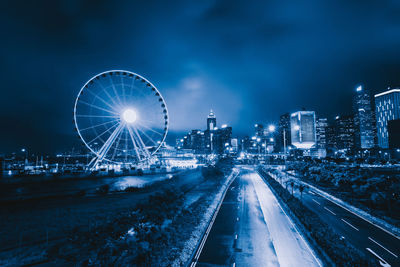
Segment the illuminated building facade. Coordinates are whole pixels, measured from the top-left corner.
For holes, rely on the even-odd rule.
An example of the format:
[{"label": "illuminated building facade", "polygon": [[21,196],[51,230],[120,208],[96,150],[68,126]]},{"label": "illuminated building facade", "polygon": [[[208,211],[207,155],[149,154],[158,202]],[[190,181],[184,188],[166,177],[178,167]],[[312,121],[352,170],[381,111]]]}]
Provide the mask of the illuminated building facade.
[{"label": "illuminated building facade", "polygon": [[380,148],[389,148],[389,142],[388,121],[400,119],[400,89],[391,89],[389,90],[375,95],[375,112],[376,112],[378,144]]},{"label": "illuminated building facade", "polygon": [[296,148],[301,149],[309,149],[315,146],[316,142],[316,130],[315,111],[297,111],[299,112],[292,113],[290,117],[291,133],[291,142]]},{"label": "illuminated building facade", "polygon": [[361,86],[357,86],[356,90],[353,103],[354,115],[354,135],[355,147],[363,149],[369,149],[374,147],[374,140],[375,136],[373,115],[371,103],[371,98],[370,93],[366,89]]}]

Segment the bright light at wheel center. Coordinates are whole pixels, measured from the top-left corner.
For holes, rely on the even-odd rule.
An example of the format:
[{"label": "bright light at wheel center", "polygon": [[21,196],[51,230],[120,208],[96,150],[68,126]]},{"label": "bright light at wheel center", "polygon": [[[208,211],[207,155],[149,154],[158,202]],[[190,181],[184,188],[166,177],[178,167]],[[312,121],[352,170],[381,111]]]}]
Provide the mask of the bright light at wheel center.
[{"label": "bright light at wheel center", "polygon": [[137,119],[137,115],[135,111],[131,109],[127,109],[123,112],[122,116],[123,120],[128,123],[134,123]]}]

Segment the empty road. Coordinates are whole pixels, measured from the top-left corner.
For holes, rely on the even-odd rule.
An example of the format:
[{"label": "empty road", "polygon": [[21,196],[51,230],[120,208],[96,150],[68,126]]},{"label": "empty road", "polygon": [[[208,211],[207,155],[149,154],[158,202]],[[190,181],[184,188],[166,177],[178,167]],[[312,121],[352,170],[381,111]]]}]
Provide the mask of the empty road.
[{"label": "empty road", "polygon": [[[347,242],[351,244],[355,247],[364,252],[370,257],[373,257],[381,261],[381,265],[386,266],[400,266],[400,239],[377,226],[360,217],[326,198],[313,189],[309,188],[310,189],[304,190],[302,200],[305,205],[319,215],[321,219],[331,226],[341,236],[342,240],[338,240],[338,242]],[[299,180],[290,176],[286,179],[282,179],[282,183],[289,178],[299,182]],[[295,190],[295,195],[300,199],[300,193]]]},{"label": "empty road", "polygon": [[230,186],[215,220],[203,246],[199,247],[199,257],[192,262],[191,266],[316,266],[320,265],[313,252],[281,208],[272,192],[259,175],[251,168],[241,168],[241,172],[236,179]]}]

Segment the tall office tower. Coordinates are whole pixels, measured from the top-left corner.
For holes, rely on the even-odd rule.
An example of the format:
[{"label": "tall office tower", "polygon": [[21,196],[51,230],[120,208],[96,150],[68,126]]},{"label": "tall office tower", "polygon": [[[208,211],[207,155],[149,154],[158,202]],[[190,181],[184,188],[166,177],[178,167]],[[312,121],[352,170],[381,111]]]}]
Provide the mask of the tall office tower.
[{"label": "tall office tower", "polygon": [[315,111],[297,111],[299,112],[292,113],[290,117],[291,133],[291,140],[292,144],[297,148],[302,149],[309,149],[316,145],[316,138],[315,115]]},{"label": "tall office tower", "polygon": [[336,116],[335,119],[335,130],[336,148],[339,149],[351,150],[354,149],[354,117],[351,115],[344,115],[340,116]]},{"label": "tall office tower", "polygon": [[375,95],[375,108],[377,123],[377,129],[378,143],[379,147],[384,148],[389,148],[388,122],[392,120],[400,119],[400,89],[388,89],[390,90]]},{"label": "tall office tower", "polygon": [[326,130],[327,132],[328,123],[327,118],[318,118],[316,121],[316,148],[322,149],[326,149],[327,143],[327,137]]},{"label": "tall office tower", "polygon": [[231,146],[232,128],[225,125],[219,129],[215,131],[214,145],[215,149],[218,154],[223,154],[227,152],[226,148],[228,148]]},{"label": "tall office tower", "polygon": [[374,147],[374,125],[372,108],[371,103],[371,97],[369,91],[361,86],[357,86],[353,101],[354,119],[354,129],[355,147],[361,149],[369,149]]},{"label": "tall office tower", "polygon": [[336,140],[336,136],[335,125],[329,124],[328,125],[326,128],[326,147],[329,152],[334,152],[337,148]]},{"label": "tall office tower", "polygon": [[215,131],[217,126],[216,121],[216,117],[213,111],[211,109],[210,112],[207,118],[207,130],[204,131],[205,139],[206,152],[214,152],[215,148],[214,147],[214,140]]},{"label": "tall office tower", "polygon": [[215,114],[214,114],[213,110],[210,110],[210,112],[207,119],[207,130],[214,130],[215,127],[217,127],[216,118]]},{"label": "tall office tower", "polygon": [[291,138],[290,119],[290,113],[286,113],[280,116],[280,117],[278,129],[278,138],[277,142],[278,150],[284,152],[285,147],[286,145],[286,150],[289,145],[291,145]]}]

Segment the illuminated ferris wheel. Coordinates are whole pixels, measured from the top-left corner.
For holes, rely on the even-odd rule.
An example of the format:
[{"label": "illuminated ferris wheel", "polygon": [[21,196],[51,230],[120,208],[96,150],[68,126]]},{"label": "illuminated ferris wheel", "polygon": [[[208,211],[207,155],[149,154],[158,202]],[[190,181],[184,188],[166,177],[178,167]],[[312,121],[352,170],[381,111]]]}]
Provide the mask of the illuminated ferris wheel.
[{"label": "illuminated ferris wheel", "polygon": [[168,111],[165,101],[155,86],[143,77],[132,72],[121,70],[111,70],[99,74],[91,78],[81,89],[76,99],[74,109],[74,121],[77,132],[85,145],[95,156],[91,163],[95,165],[103,161],[120,164],[125,163],[131,163],[136,164],[145,162],[151,159],[165,140],[168,130]]}]

